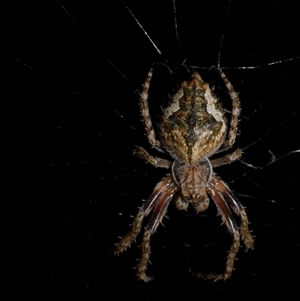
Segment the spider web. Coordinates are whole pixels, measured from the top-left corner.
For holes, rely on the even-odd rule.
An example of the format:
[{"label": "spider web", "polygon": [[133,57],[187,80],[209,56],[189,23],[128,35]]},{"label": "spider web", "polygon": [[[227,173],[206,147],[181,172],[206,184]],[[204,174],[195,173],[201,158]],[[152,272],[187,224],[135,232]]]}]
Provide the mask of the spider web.
[{"label": "spider web", "polygon": [[[292,292],[293,280],[286,276],[298,268],[299,237],[296,222],[299,211],[296,192],[299,182],[299,110],[296,106],[300,49],[298,43],[296,7],[292,4],[270,1],[229,1],[166,1],[159,3],[140,1],[114,1],[104,4],[99,1],[60,1],[36,4],[22,4],[16,8],[4,3],[1,18],[3,23],[6,55],[1,58],[11,64],[3,83],[2,96],[8,113],[3,119],[4,141],[7,146],[7,186],[9,194],[6,204],[15,204],[14,209],[3,207],[2,221],[7,228],[5,239],[17,241],[16,256],[20,262],[17,279],[23,296],[37,297],[64,295],[73,299],[153,299],[176,296],[190,300],[230,293],[273,296],[283,290]],[[111,251],[119,235],[125,234],[143,199],[147,198],[158,181],[166,174],[166,170],[153,168],[134,155],[135,145],[141,145],[150,151],[138,108],[139,90],[151,65],[154,69],[149,101],[153,122],[157,122],[168,97],[195,69],[214,87],[230,118],[231,102],[215,68],[222,68],[240,95],[242,107],[240,130],[236,145],[245,151],[242,160],[215,170],[232,189],[247,211],[256,240],[255,250],[245,254],[240,249],[233,278],[225,283],[205,281],[191,276],[189,272],[222,272],[231,240],[212,203],[206,212],[197,215],[193,210],[182,212],[170,206],[168,216],[153,237],[150,273],[156,276],[154,281],[148,284],[137,282],[132,269],[139,255],[139,241],[119,258],[113,256]],[[21,24],[17,32],[9,32],[11,21]],[[10,220],[18,221],[13,227]]]}]

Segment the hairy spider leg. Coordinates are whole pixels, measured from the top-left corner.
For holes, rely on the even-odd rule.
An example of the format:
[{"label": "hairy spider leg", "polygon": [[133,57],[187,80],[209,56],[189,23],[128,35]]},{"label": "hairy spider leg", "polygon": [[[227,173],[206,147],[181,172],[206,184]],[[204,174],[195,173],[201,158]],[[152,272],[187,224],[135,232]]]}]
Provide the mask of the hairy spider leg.
[{"label": "hairy spider leg", "polygon": [[170,175],[168,174],[162,181],[157,184],[152,194],[140,209],[137,215],[134,220],[131,231],[129,231],[115,247],[115,254],[119,254],[132,244],[141,230],[142,224],[145,217],[153,210],[151,218],[147,226],[146,227],[141,246],[142,248],[141,256],[139,262],[137,266],[136,273],[139,278],[147,282],[153,279],[145,274],[150,255],[150,237],[156,230],[163,218],[170,202],[179,188],[172,180]]}]

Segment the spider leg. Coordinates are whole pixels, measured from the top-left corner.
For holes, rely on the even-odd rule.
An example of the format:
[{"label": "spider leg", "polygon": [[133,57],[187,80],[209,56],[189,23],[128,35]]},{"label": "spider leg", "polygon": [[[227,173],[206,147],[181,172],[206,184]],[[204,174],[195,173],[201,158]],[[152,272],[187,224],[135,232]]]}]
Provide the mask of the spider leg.
[{"label": "spider leg", "polygon": [[114,253],[117,255],[125,250],[129,247],[136,238],[139,233],[141,229],[144,218],[147,216],[160,200],[165,193],[166,189],[171,185],[172,181],[170,175],[167,175],[162,181],[158,183],[154,189],[153,193],[151,195],[143,205],[140,209],[133,222],[131,231],[130,231],[115,245],[115,249]]},{"label": "spider leg", "polygon": [[231,83],[226,76],[222,70],[219,70],[221,76],[226,86],[230,96],[232,100],[232,114],[229,133],[228,136],[228,140],[224,142],[220,149],[217,151],[219,152],[227,149],[231,147],[232,147],[235,142],[237,134],[238,129],[238,125],[240,113],[240,100],[238,94],[234,89]]},{"label": "spider leg", "polygon": [[227,262],[224,274],[211,274],[192,272],[191,271],[192,275],[203,278],[207,279],[220,280],[224,280],[228,279],[231,275],[233,270],[235,257],[239,249],[240,243],[240,235],[239,230],[236,224],[229,207],[226,202],[221,193],[217,190],[215,186],[209,183],[207,190],[208,193],[211,197],[216,205],[219,212],[223,221],[232,235],[233,235],[233,241],[227,258]]},{"label": "spider leg", "polygon": [[148,73],[148,74],[144,83],[142,92],[140,96],[140,102],[139,102],[141,114],[143,118],[143,120],[149,143],[156,149],[161,152],[165,152],[164,151],[161,147],[161,145],[160,141],[156,139],[156,134],[153,127],[151,117],[149,111],[149,107],[147,99],[148,99],[148,94],[151,80],[153,72],[153,69],[151,68]]},{"label": "spider leg", "polygon": [[156,167],[166,168],[170,168],[172,164],[172,161],[152,156],[142,147],[141,146],[137,146],[136,150],[139,155],[146,161]]},{"label": "spider leg", "polygon": [[146,275],[146,271],[151,252],[150,243],[150,239],[156,230],[165,215],[170,202],[173,199],[174,195],[179,189],[177,185],[172,181],[169,186],[162,192],[156,204],[149,222],[145,229],[145,232],[143,238],[142,245],[141,243],[142,251],[141,256],[138,264],[136,268],[136,274],[138,278],[147,282],[153,279],[151,277]]},{"label": "spider leg", "polygon": [[241,221],[240,229],[241,237],[245,244],[245,251],[246,251],[254,246],[254,240],[250,232],[248,227],[249,223],[247,215],[245,210],[243,206],[242,205],[232,193],[229,188],[218,176],[214,174],[212,178],[212,183],[214,184],[218,191],[220,191],[225,198],[228,203],[235,213],[240,217]]},{"label": "spider leg", "polygon": [[220,158],[215,158],[217,159],[210,160],[212,167],[217,167],[223,165],[225,165],[231,163],[240,158],[242,154],[242,150],[241,149],[237,149],[232,153],[226,155]]}]

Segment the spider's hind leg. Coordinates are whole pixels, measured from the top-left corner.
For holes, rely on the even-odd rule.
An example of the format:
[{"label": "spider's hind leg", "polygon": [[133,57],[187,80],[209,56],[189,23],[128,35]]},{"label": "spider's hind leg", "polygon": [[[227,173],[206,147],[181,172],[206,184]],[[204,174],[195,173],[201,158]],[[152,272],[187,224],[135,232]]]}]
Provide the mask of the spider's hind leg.
[{"label": "spider's hind leg", "polygon": [[161,152],[166,152],[161,148],[161,144],[160,141],[156,139],[156,135],[152,122],[149,110],[149,107],[147,99],[148,99],[148,94],[150,86],[150,84],[153,72],[153,69],[151,68],[148,73],[148,74],[144,83],[142,92],[140,96],[140,102],[139,102],[141,114],[143,118],[143,120],[149,143],[157,150]]},{"label": "spider's hind leg", "polygon": [[238,130],[238,125],[241,108],[240,110],[240,100],[237,92],[235,91],[233,86],[226,76],[222,70],[219,70],[221,76],[226,86],[230,96],[232,100],[232,112],[231,117],[230,128],[228,136],[228,140],[225,141],[221,147],[218,152],[225,150],[231,147],[232,147],[235,142]]}]

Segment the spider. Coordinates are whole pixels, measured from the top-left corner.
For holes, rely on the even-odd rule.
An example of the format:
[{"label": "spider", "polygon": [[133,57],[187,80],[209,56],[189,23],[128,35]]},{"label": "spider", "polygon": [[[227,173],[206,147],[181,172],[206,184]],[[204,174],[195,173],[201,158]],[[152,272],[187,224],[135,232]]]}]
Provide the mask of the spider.
[{"label": "spider", "polygon": [[[230,163],[240,158],[242,151],[238,149],[231,153],[212,160],[208,159],[213,155],[225,151],[232,147],[236,140],[240,110],[240,101],[238,95],[222,70],[218,70],[232,100],[232,115],[229,129],[227,132],[227,122],[221,104],[209,85],[203,81],[198,72],[194,72],[189,81],[184,81],[170,100],[169,106],[164,109],[159,126],[159,138],[158,140],[152,124],[147,100],[153,69],[150,69],[144,84],[139,103],[148,140],[152,147],[163,153],[167,153],[172,157],[172,161],[152,156],[141,146],[136,147],[138,154],[155,167],[169,168],[170,172],[156,185],[153,192],[140,209],[133,222],[131,230],[116,245],[114,254],[119,254],[132,244],[141,230],[144,218],[152,212],[150,219],[145,229],[141,245],[141,255],[136,270],[136,274],[138,278],[147,282],[153,278],[146,274],[147,265],[150,257],[150,240],[166,213],[170,201],[174,199],[176,208],[185,211],[190,203],[198,213],[204,211],[209,207],[209,199],[213,200],[222,219],[233,238],[233,242],[229,251],[225,270],[223,274],[205,273],[193,273],[193,275],[201,278],[217,280],[225,280],[231,276],[233,270],[235,258],[240,246],[241,238],[245,245],[245,251],[253,247],[254,241],[248,227],[248,219],[244,208],[230,190],[228,186],[214,173],[213,168]],[[239,228],[235,222],[232,211],[240,218],[241,222]]]}]

